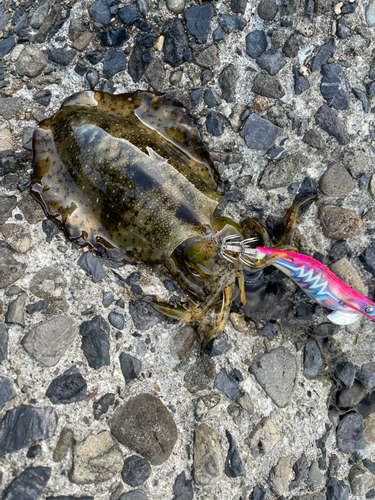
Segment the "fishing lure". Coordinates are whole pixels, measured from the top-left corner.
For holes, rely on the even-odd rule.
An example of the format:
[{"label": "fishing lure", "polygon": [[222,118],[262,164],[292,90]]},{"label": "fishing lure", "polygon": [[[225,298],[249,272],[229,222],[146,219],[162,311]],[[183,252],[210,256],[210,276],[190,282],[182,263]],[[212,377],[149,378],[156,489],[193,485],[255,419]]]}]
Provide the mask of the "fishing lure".
[{"label": "fishing lure", "polygon": [[248,240],[241,241],[236,237],[230,237],[223,240],[222,252],[226,259],[232,261],[238,258],[247,266],[255,268],[261,264],[272,265],[281,270],[300,286],[309,297],[325,308],[335,311],[327,316],[330,321],[339,325],[348,325],[354,323],[358,318],[360,313],[375,321],[375,303],[372,299],[361,294],[351,288],[320,262],[308,256],[294,252],[261,247],[250,248]]}]

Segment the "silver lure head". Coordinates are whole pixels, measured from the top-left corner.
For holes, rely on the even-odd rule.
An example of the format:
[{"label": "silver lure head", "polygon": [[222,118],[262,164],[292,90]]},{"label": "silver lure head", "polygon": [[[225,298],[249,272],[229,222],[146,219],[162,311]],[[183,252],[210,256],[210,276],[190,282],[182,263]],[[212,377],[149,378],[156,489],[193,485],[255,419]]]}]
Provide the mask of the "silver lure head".
[{"label": "silver lure head", "polygon": [[228,235],[223,239],[221,249],[221,253],[224,258],[230,262],[234,263],[239,260],[246,265],[250,263],[252,260],[256,260],[256,254],[257,250],[255,248],[251,248],[250,244],[258,241],[258,238],[249,238],[244,240],[243,241],[239,235]]}]

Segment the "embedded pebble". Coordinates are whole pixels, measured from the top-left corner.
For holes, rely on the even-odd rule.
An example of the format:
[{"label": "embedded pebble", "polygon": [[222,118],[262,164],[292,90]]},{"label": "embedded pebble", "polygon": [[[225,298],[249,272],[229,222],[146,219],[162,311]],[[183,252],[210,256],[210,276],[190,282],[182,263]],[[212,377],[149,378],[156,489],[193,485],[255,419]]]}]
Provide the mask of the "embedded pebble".
[{"label": "embedded pebble", "polygon": [[322,227],[323,234],[328,238],[337,240],[350,238],[361,233],[363,229],[363,223],[360,217],[352,210],[333,205],[322,205],[319,210],[318,216]]},{"label": "embedded pebble", "polygon": [[269,397],[281,408],[285,407],[291,400],[294,389],[297,368],[295,356],[290,351],[283,347],[273,349],[268,353],[261,353],[256,355],[251,365],[250,370]]},{"label": "embedded pebble", "polygon": [[344,110],[348,109],[350,104],[350,96],[343,73],[342,68],[339,64],[333,63],[331,64],[324,64],[322,67],[321,72],[323,76],[320,86],[320,90],[323,97],[327,102],[330,107],[334,107],[335,109]]},{"label": "embedded pebble", "polygon": [[243,128],[239,134],[245,139],[247,146],[252,149],[268,150],[272,145],[277,137],[282,132],[282,128],[278,127],[267,120],[254,113],[253,112],[247,119]]},{"label": "embedded pebble", "polygon": [[0,411],[2,410],[6,403],[12,399],[16,396],[16,392],[12,383],[10,379],[5,377],[0,376]]},{"label": "embedded pebble", "polygon": [[204,486],[215,484],[221,479],[224,473],[224,465],[221,452],[219,437],[215,430],[205,424],[200,424],[195,428],[194,451],[194,460],[193,469],[194,479],[197,485]]},{"label": "embedded pebble", "polygon": [[337,163],[331,163],[326,171],[320,180],[320,187],[323,193],[328,196],[345,196],[351,193],[356,186],[355,182],[348,172],[344,167]]},{"label": "embedded pebble", "polygon": [[349,143],[350,139],[348,132],[344,129],[343,125],[338,118],[337,111],[332,109],[327,105],[322,105],[317,111],[315,115],[315,120],[318,125],[330,135],[335,137],[340,144],[344,145]]},{"label": "embedded pebble", "polygon": [[[185,12],[186,26],[191,35],[194,35],[197,43],[205,43],[207,40],[210,23],[211,20],[214,15],[214,10],[211,4],[207,3],[202,5],[190,7]],[[184,6],[184,1],[182,3]],[[174,2],[177,0],[173,0]]]},{"label": "embedded pebble", "polygon": [[272,77],[276,74],[285,66],[286,62],[284,58],[280,52],[275,50],[269,49],[262,53],[256,60],[256,62],[260,68],[266,70]]},{"label": "embedded pebble", "polygon": [[282,85],[277,77],[273,77],[263,72],[258,74],[255,78],[253,82],[252,92],[261,96],[270,98],[279,99],[285,95],[285,91]]},{"label": "embedded pebble", "polygon": [[51,468],[40,466],[35,467],[28,467],[22,472],[4,489],[3,496],[3,500],[11,500],[15,499],[20,500],[31,500],[39,498],[47,484],[51,475]]},{"label": "embedded pebble", "polygon": [[266,51],[268,45],[266,36],[263,30],[256,30],[249,33],[246,37],[246,51],[249,56],[253,59],[257,59],[262,54]]},{"label": "embedded pebble", "polygon": [[72,367],[54,379],[46,390],[46,395],[53,404],[70,404],[77,401],[81,401],[86,397],[87,385],[78,368]]},{"label": "embedded pebble", "polygon": [[81,347],[84,354],[90,367],[96,370],[100,369],[103,366],[108,366],[110,363],[110,353],[109,355],[110,345],[109,338],[110,328],[108,324],[102,316],[98,315],[88,321],[84,322],[80,325],[79,332],[82,337],[81,343]]},{"label": "embedded pebble", "polygon": [[94,418],[95,420],[99,420],[101,416],[107,412],[110,406],[112,406],[115,402],[115,394],[109,393],[108,393],[104,395],[98,400],[93,403],[93,410]]},{"label": "embedded pebble", "polygon": [[136,358],[126,353],[122,352],[119,357],[121,369],[126,384],[130,384],[130,381],[137,378],[142,368],[142,363]]},{"label": "embedded pebble", "polygon": [[60,462],[68,453],[71,448],[74,441],[74,434],[73,430],[65,426],[61,431],[59,438],[55,447],[53,451],[53,462]]},{"label": "embedded pebble", "polygon": [[216,378],[215,365],[211,358],[204,357],[197,360],[186,372],[184,377],[184,381],[186,389],[191,393],[195,393],[202,390],[207,389],[212,389],[214,379]]},{"label": "embedded pebble", "polygon": [[110,324],[114,327],[119,330],[121,330],[123,329],[125,324],[124,318],[125,317],[121,314],[113,311],[108,314],[108,320]]},{"label": "embedded pebble", "polygon": [[248,439],[248,443],[253,452],[257,454],[266,454],[270,453],[280,439],[280,434],[278,429],[269,417],[263,417],[261,421],[256,425],[250,434]]},{"label": "embedded pebble", "polygon": [[270,474],[269,478],[269,482],[273,491],[279,496],[286,492],[288,487],[289,479],[289,475],[291,470],[290,465],[290,457],[280,457],[275,467],[272,468]]},{"label": "embedded pebble", "polygon": [[134,488],[144,483],[149,477],[151,473],[151,467],[148,461],[136,455],[133,455],[125,459],[123,467],[121,474],[122,480],[127,484]]},{"label": "embedded pebble", "polygon": [[192,483],[193,481],[186,478],[185,471],[182,471],[176,478],[173,488],[174,495],[173,500],[193,500],[194,496],[194,492]]},{"label": "embedded pebble", "polygon": [[120,448],[113,439],[109,431],[103,431],[95,435],[90,435],[82,441],[75,444],[73,450],[73,465],[69,480],[78,485],[92,483],[96,484],[106,480],[121,472],[124,463],[122,452]]},{"label": "embedded pebble", "polygon": [[134,323],[136,329],[142,331],[147,330],[154,326],[159,322],[160,314],[152,307],[150,298],[144,297],[145,298],[129,303],[129,312],[131,316]]},{"label": "embedded pebble", "polygon": [[229,449],[226,457],[225,464],[225,474],[229,477],[233,478],[241,476],[246,476],[246,475],[242,460],[237,449],[236,445],[232,436],[228,430],[226,430],[226,436],[228,440],[229,444]]},{"label": "embedded pebble", "polygon": [[235,380],[234,380],[229,376],[224,368],[220,370],[220,371],[215,380],[215,386],[222,392],[230,399],[235,400],[239,396],[241,392],[239,387]]},{"label": "embedded pebble", "polygon": [[93,283],[97,283],[107,275],[103,267],[98,258],[93,255],[93,254],[89,252],[84,252],[80,257],[76,263],[85,271],[92,276]]},{"label": "embedded pebble", "polygon": [[0,321],[0,362],[5,360],[6,358],[7,360],[8,350],[8,334],[7,329],[4,323]]},{"label": "embedded pebble", "polygon": [[27,447],[33,442],[50,438],[54,435],[57,425],[57,415],[55,411],[52,407],[37,407],[30,405],[21,405],[16,408],[8,410],[0,423],[0,456],[5,455]]},{"label": "embedded pebble", "polygon": [[278,9],[278,6],[275,0],[261,0],[259,4],[258,5],[257,11],[260,18],[266,21],[272,21],[275,17],[277,13]]},{"label": "embedded pebble", "polygon": [[177,428],[172,416],[164,405],[161,400],[154,396],[145,393],[141,393],[134,397],[132,397],[124,404],[117,409],[109,422],[110,428],[114,437],[122,444],[142,455],[146,459],[153,465],[160,465],[166,461],[172,452],[177,440]]},{"label": "embedded pebble", "polygon": [[311,65],[311,72],[314,72],[321,68],[322,65],[326,63],[329,58],[333,55],[336,49],[335,41],[332,37],[329,41],[322,45],[316,56],[314,58]]},{"label": "embedded pebble", "polygon": [[351,468],[349,472],[349,479],[351,488],[353,495],[356,495],[362,498],[375,486],[375,479],[373,474],[367,469],[363,466],[359,464],[354,464]]},{"label": "embedded pebble", "polygon": [[47,367],[55,366],[64,354],[71,344],[76,336],[77,332],[77,326],[72,318],[65,316],[57,316],[41,323],[26,333],[21,342],[26,351],[37,360]]},{"label": "embedded pebble", "polygon": [[25,327],[24,312],[24,306],[28,297],[28,293],[21,293],[17,298],[9,302],[7,311],[5,315],[5,323],[10,324],[17,324],[21,326],[21,327]]}]

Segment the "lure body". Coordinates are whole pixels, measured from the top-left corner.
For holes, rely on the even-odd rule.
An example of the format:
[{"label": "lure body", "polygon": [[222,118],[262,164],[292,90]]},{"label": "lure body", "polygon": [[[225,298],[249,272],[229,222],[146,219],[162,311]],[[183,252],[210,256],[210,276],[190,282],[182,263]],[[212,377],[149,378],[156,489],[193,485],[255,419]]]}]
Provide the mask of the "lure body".
[{"label": "lure body", "polygon": [[307,295],[322,306],[336,311],[327,316],[329,320],[336,324],[350,324],[354,322],[358,319],[360,313],[375,321],[375,304],[370,298],[363,295],[354,290],[346,284],[325,266],[317,260],[305,255],[293,252],[276,250],[262,247],[257,247],[255,257],[260,260],[266,257],[276,257],[280,253],[280,258],[271,263],[282,271],[301,287]]}]

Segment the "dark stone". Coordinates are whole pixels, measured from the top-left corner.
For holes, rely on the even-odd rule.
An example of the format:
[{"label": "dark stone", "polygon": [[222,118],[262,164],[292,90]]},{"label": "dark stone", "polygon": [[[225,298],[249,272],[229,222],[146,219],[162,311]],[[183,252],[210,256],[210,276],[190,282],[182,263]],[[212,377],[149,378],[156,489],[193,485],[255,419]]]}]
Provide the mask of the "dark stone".
[{"label": "dark stone", "polygon": [[234,400],[240,395],[241,391],[237,383],[229,376],[224,368],[222,368],[217,376],[215,380],[215,386],[229,398],[229,399]]},{"label": "dark stone", "polygon": [[48,50],[47,55],[49,60],[56,63],[62,66],[68,66],[75,56],[75,50],[71,49],[70,50],[66,50],[62,48],[56,48]]},{"label": "dark stone", "polygon": [[79,56],[78,61],[74,69],[76,73],[80,75],[81,76],[85,75],[86,72],[88,68],[88,64],[83,58]]},{"label": "dark stone", "polygon": [[[218,56],[218,48],[214,45],[210,45],[198,53],[198,54],[195,58],[195,63],[199,66],[204,68],[211,69],[220,63],[220,60]],[[212,76],[213,78],[213,73]]]},{"label": "dark stone", "polygon": [[57,425],[57,415],[55,411],[52,407],[48,407],[40,408],[29,405],[21,405],[16,408],[7,411],[0,423],[0,456],[28,447],[31,443],[49,438],[54,435]]},{"label": "dark stone", "polygon": [[121,330],[124,328],[125,320],[124,322],[124,317],[122,314],[118,313],[112,311],[112,312],[109,313],[108,318],[109,323],[114,327],[119,330]]},{"label": "dark stone", "polygon": [[102,296],[102,303],[105,308],[108,308],[114,301],[115,300],[112,292],[104,292]]},{"label": "dark stone", "polygon": [[151,473],[151,467],[149,462],[141,457],[133,455],[125,459],[123,468],[121,474],[122,480],[133,488],[139,486],[145,482],[149,477]]},{"label": "dark stone", "polygon": [[141,44],[144,47],[149,49],[153,47],[156,41],[157,37],[158,36],[154,33],[146,33],[142,34],[138,34],[136,38],[137,42]]},{"label": "dark stone", "polygon": [[129,38],[128,32],[126,28],[120,28],[118,29],[105,31],[100,34],[100,38],[102,46],[111,47],[121,47]]},{"label": "dark stone", "polygon": [[186,389],[191,393],[195,393],[202,390],[208,389],[212,389],[212,383],[216,375],[214,363],[211,358],[204,357],[197,359],[197,360],[187,371],[184,377],[184,381]]},{"label": "dark stone", "polygon": [[224,68],[220,74],[218,81],[220,87],[222,92],[223,99],[227,102],[235,102],[236,93],[237,81],[239,77],[239,73],[237,69],[233,64],[230,64]]},{"label": "dark stone", "polygon": [[114,405],[115,401],[115,394],[109,393],[108,393],[104,395],[98,400],[93,402],[93,410],[94,418],[95,420],[99,420],[101,416],[107,412],[110,406]]},{"label": "dark stone", "polygon": [[16,392],[14,388],[13,384],[11,380],[5,377],[0,376],[0,411],[2,410],[6,403],[12,399],[16,396]]},{"label": "dark stone", "polygon": [[277,323],[267,322],[264,326],[258,329],[257,333],[265,337],[270,341],[274,340],[274,339],[279,328],[279,324]]},{"label": "dark stone", "polygon": [[92,20],[101,24],[106,27],[110,26],[111,17],[111,13],[109,5],[107,0],[98,0],[93,3],[89,9],[89,13]]},{"label": "dark stone", "polygon": [[50,103],[52,95],[51,91],[48,89],[43,89],[34,93],[33,97],[36,102],[44,106],[48,106]]},{"label": "dark stone", "polygon": [[173,488],[174,496],[172,500],[193,500],[194,497],[193,482],[194,481],[186,479],[185,471],[182,471],[176,478]]},{"label": "dark stone", "polygon": [[337,30],[336,32],[339,39],[346,39],[349,35],[349,30],[346,25],[344,20],[342,18],[337,20]]},{"label": "dark stone", "polygon": [[191,7],[185,10],[185,16],[186,24],[187,28],[191,35],[194,35],[197,43],[206,43],[211,20],[215,13],[211,3]]},{"label": "dark stone", "polygon": [[329,337],[338,333],[340,328],[338,325],[333,324],[329,322],[325,323],[323,323],[315,327],[313,331],[315,335],[319,336],[320,337]]},{"label": "dark stone", "polygon": [[175,282],[167,279],[163,281],[164,286],[168,291],[173,292],[179,289]]},{"label": "dark stone", "polygon": [[7,360],[8,350],[8,335],[6,327],[4,323],[0,321],[0,362],[5,360],[6,358]]},{"label": "dark stone", "polygon": [[215,41],[219,41],[224,39],[224,35],[221,26],[219,25],[213,32],[212,37],[214,42]]},{"label": "dark stone", "polygon": [[110,346],[109,337],[110,329],[108,324],[102,316],[98,315],[88,321],[83,322],[80,326],[79,331],[82,337],[81,343],[81,347],[90,367],[97,370],[103,366],[108,366],[110,363],[110,357],[109,350]]},{"label": "dark stone", "polygon": [[173,22],[168,30],[165,35],[165,38],[163,48],[165,62],[170,64],[172,67],[176,67],[180,65],[185,61],[184,57],[187,50],[189,46],[189,41],[187,35],[185,31],[184,26],[180,19],[175,18]]},{"label": "dark stone", "polygon": [[370,392],[375,388],[375,363],[373,362],[369,362],[362,365],[360,373],[357,376],[358,381]]},{"label": "dark stone", "polygon": [[295,462],[293,466],[293,470],[295,474],[295,479],[290,483],[289,487],[289,491],[292,491],[294,489],[299,485],[301,481],[305,480],[308,476],[309,470],[309,464],[306,456],[304,452],[299,459]]},{"label": "dark stone", "polygon": [[142,368],[142,364],[140,360],[126,353],[122,352],[119,357],[122,374],[123,374],[126,384],[129,384],[131,380],[136,379],[139,375]]},{"label": "dark stone", "polygon": [[322,105],[318,110],[315,115],[315,120],[318,125],[330,135],[335,137],[340,144],[344,145],[349,143],[350,139],[348,132],[344,128],[342,124],[339,120],[337,115],[337,111],[332,109],[327,105]]},{"label": "dark stone", "polygon": [[301,302],[296,308],[296,318],[304,320],[308,320],[312,319],[313,313],[313,307],[309,304],[305,302]]},{"label": "dark stone", "polygon": [[249,370],[255,377],[258,382],[269,396],[279,407],[283,408],[290,402],[294,389],[297,368],[295,356],[290,351],[283,347],[279,347],[267,353],[260,353],[256,355]]},{"label": "dark stone", "polygon": [[274,125],[268,121],[254,113],[253,112],[247,119],[243,128],[239,134],[245,139],[247,146],[252,149],[259,149],[268,150],[272,145],[277,137],[282,131],[283,129]]},{"label": "dark stone", "polygon": [[323,138],[319,132],[315,129],[311,129],[307,131],[303,137],[303,141],[307,144],[311,146],[321,150],[326,149],[326,144]]},{"label": "dark stone", "polygon": [[277,13],[278,9],[278,4],[277,6],[276,0],[261,0],[258,6],[257,13],[258,11],[258,16],[262,19],[266,21],[272,21],[275,17]]},{"label": "dark stone", "polygon": [[326,500],[349,500],[349,487],[342,481],[336,478],[330,478],[326,484]]},{"label": "dark stone", "polygon": [[214,107],[218,105],[222,102],[220,97],[214,89],[210,88],[204,91],[204,101],[206,105],[210,108]]},{"label": "dark stone", "polygon": [[91,64],[94,65],[95,65],[102,60],[104,56],[104,52],[102,52],[97,50],[95,51],[87,52],[86,57]]},{"label": "dark stone", "polygon": [[0,57],[2,57],[9,53],[11,51],[15,44],[15,38],[13,37],[9,37],[2,40],[0,40]]},{"label": "dark stone", "polygon": [[130,26],[136,23],[140,18],[139,13],[132,7],[126,7],[118,10],[118,15],[120,18],[126,25]]},{"label": "dark stone", "polygon": [[[18,182],[17,187],[21,193],[22,192],[23,192],[30,187],[31,183],[31,180],[28,178],[23,178]],[[31,141],[27,141],[27,144],[23,144],[23,148],[31,150],[32,149],[31,145]],[[45,91],[48,92],[50,91]],[[30,143],[30,148],[29,146]]]},{"label": "dark stone", "polygon": [[359,259],[362,263],[365,269],[371,273],[375,275],[375,244],[373,244],[368,248],[363,252],[363,253],[359,255]]},{"label": "dark stone", "polygon": [[26,455],[26,457],[32,459],[30,458],[35,458],[42,450],[41,446],[38,444],[31,446]]},{"label": "dark stone", "polygon": [[311,72],[314,72],[318,70],[322,65],[326,63],[329,58],[330,57],[334,54],[335,50],[335,42],[333,38],[329,40],[329,41],[322,45],[317,54],[314,58],[311,64]]},{"label": "dark stone", "polygon": [[323,97],[327,102],[329,106],[338,109],[345,110],[349,108],[350,102],[350,97],[342,71],[342,67],[338,64],[332,63],[334,64],[324,64],[321,71],[323,76],[320,87],[320,90]]},{"label": "dark stone", "polygon": [[323,373],[325,367],[325,363],[318,346],[314,340],[309,340],[306,344],[304,350],[304,371],[303,373],[305,377],[311,379]]},{"label": "dark stone", "polygon": [[228,477],[233,478],[241,476],[246,476],[245,470],[240,456],[235,444],[234,439],[227,429],[226,432],[226,436],[228,440],[229,444],[229,449],[226,457],[225,464],[225,473]]},{"label": "dark stone", "polygon": [[280,52],[276,50],[270,49],[264,52],[256,59],[256,63],[257,63],[259,67],[267,71],[270,75],[274,76],[276,74],[285,66],[286,62],[284,58]]},{"label": "dark stone", "polygon": [[347,408],[352,408],[358,405],[366,395],[366,388],[361,385],[358,381],[354,381],[352,387],[343,389],[339,393],[339,401],[340,407]]},{"label": "dark stone", "polygon": [[337,261],[346,256],[350,251],[349,247],[345,240],[339,240],[333,244],[329,252],[328,257],[329,263],[333,263]]},{"label": "dark stone", "polygon": [[136,83],[141,80],[146,70],[146,64],[143,59],[143,51],[141,46],[138,42],[134,47],[128,63],[128,72],[135,84]]},{"label": "dark stone", "polygon": [[47,220],[43,220],[42,225],[42,229],[46,235],[46,242],[50,244],[52,240],[54,235],[60,234],[58,227],[52,220],[48,219]]},{"label": "dark stone", "polygon": [[143,291],[140,285],[136,284],[131,286],[131,292],[136,295],[142,295]]},{"label": "dark stone", "polygon": [[28,467],[11,482],[5,489],[3,495],[3,500],[35,500],[39,498],[48,482],[51,474],[51,468],[39,466],[37,467]]},{"label": "dark stone", "polygon": [[261,487],[262,486],[255,485],[251,494],[249,498],[249,500],[265,500],[265,498],[266,490]]},{"label": "dark stone", "polygon": [[95,284],[106,277],[106,272],[99,259],[90,252],[84,252],[80,257],[76,263],[85,271],[92,276],[92,280]]},{"label": "dark stone", "polygon": [[124,52],[120,49],[111,48],[106,51],[104,60],[103,65],[103,74],[106,79],[110,78],[117,73],[121,71],[125,70],[126,64]]},{"label": "dark stone", "polygon": [[369,112],[371,107],[371,103],[367,96],[361,89],[357,88],[352,88],[352,91],[354,95],[357,99],[361,101],[362,107],[364,112],[367,113]]},{"label": "dark stone", "polygon": [[285,56],[289,58],[293,58],[297,56],[299,51],[299,44],[298,39],[295,35],[291,35],[286,41],[283,46],[282,51]]},{"label": "dark stone", "polygon": [[358,6],[358,2],[354,2],[352,3],[348,3],[342,6],[341,9],[341,14],[345,15],[349,14],[354,13],[356,9]]},{"label": "dark stone", "polygon": [[219,23],[221,27],[225,33],[230,33],[233,29],[237,29],[241,31],[245,28],[246,24],[246,19],[240,16],[236,15],[223,14],[219,14]]},{"label": "dark stone", "polygon": [[260,30],[256,30],[246,35],[246,51],[249,56],[254,59],[258,58],[262,54],[267,50],[267,39],[264,31]]},{"label": "dark stone", "polygon": [[221,335],[211,340],[206,346],[204,351],[208,356],[213,357],[222,355],[229,351],[231,347],[225,339],[224,339]]},{"label": "dark stone", "polygon": [[247,4],[247,0],[231,0],[231,8],[232,12],[236,13],[243,14],[245,13]]},{"label": "dark stone", "polygon": [[336,366],[334,374],[344,385],[345,387],[350,388],[353,384],[356,374],[356,368],[354,364],[350,362],[342,362],[337,365]]},{"label": "dark stone", "polygon": [[160,465],[168,459],[172,452],[178,436],[176,425],[171,414],[162,402],[156,397],[150,394],[142,393],[131,398],[124,404],[117,409],[109,423],[112,434],[120,443],[140,454],[153,465]]},{"label": "dark stone", "polygon": [[336,454],[332,454],[334,455],[331,455],[327,472],[327,476],[332,478],[332,477],[336,476],[338,470],[340,466],[339,460]]},{"label": "dark stone", "polygon": [[338,426],[336,434],[337,434],[337,445],[339,449],[346,453],[353,453],[356,451],[358,443],[363,437],[364,424],[363,417],[357,413],[350,413],[345,415],[344,416]]},{"label": "dark stone", "polygon": [[53,496],[46,497],[46,500],[94,500],[94,497],[92,496],[83,496],[78,497],[70,495],[66,496],[67,495],[61,495],[51,497]]},{"label": "dark stone", "polygon": [[46,395],[53,404],[69,404],[77,401],[81,401],[85,399],[87,390],[87,386],[86,382],[77,368],[74,366],[67,370],[61,375],[55,378],[51,383],[46,391]]},{"label": "dark stone", "polygon": [[12,211],[17,205],[17,199],[15,195],[7,197],[0,196],[0,223],[1,225],[7,221],[7,219],[11,217]]},{"label": "dark stone", "polygon": [[153,26],[152,24],[142,19],[140,19],[136,24],[138,28],[142,31],[146,32],[150,32],[152,30]]},{"label": "dark stone", "polygon": [[126,279],[126,284],[130,286],[134,284],[141,279],[142,276],[141,275],[139,272],[132,272]]},{"label": "dark stone", "polygon": [[210,112],[207,117],[206,120],[206,128],[209,133],[213,136],[221,136],[223,133],[221,124],[220,115],[216,113],[212,112]]},{"label": "dark stone", "polygon": [[305,91],[310,88],[310,84],[307,78],[300,74],[298,68],[295,66],[293,66],[292,70],[294,78],[294,90],[296,95],[300,95],[301,94]]},{"label": "dark stone", "polygon": [[146,330],[156,325],[159,321],[160,315],[152,306],[152,297],[143,297],[143,298],[133,302],[130,302],[129,307],[129,312],[133,320],[136,329],[141,331]]},{"label": "dark stone", "polygon": [[9,302],[7,311],[5,315],[5,323],[10,324],[17,324],[23,327],[25,326],[24,317],[24,306],[27,299],[28,295],[27,293],[22,293],[15,299]]},{"label": "dark stone", "polygon": [[45,18],[44,19],[34,40],[38,44],[43,43],[47,37],[53,27],[58,21],[60,17],[61,11],[61,5],[57,2],[51,5]]}]

